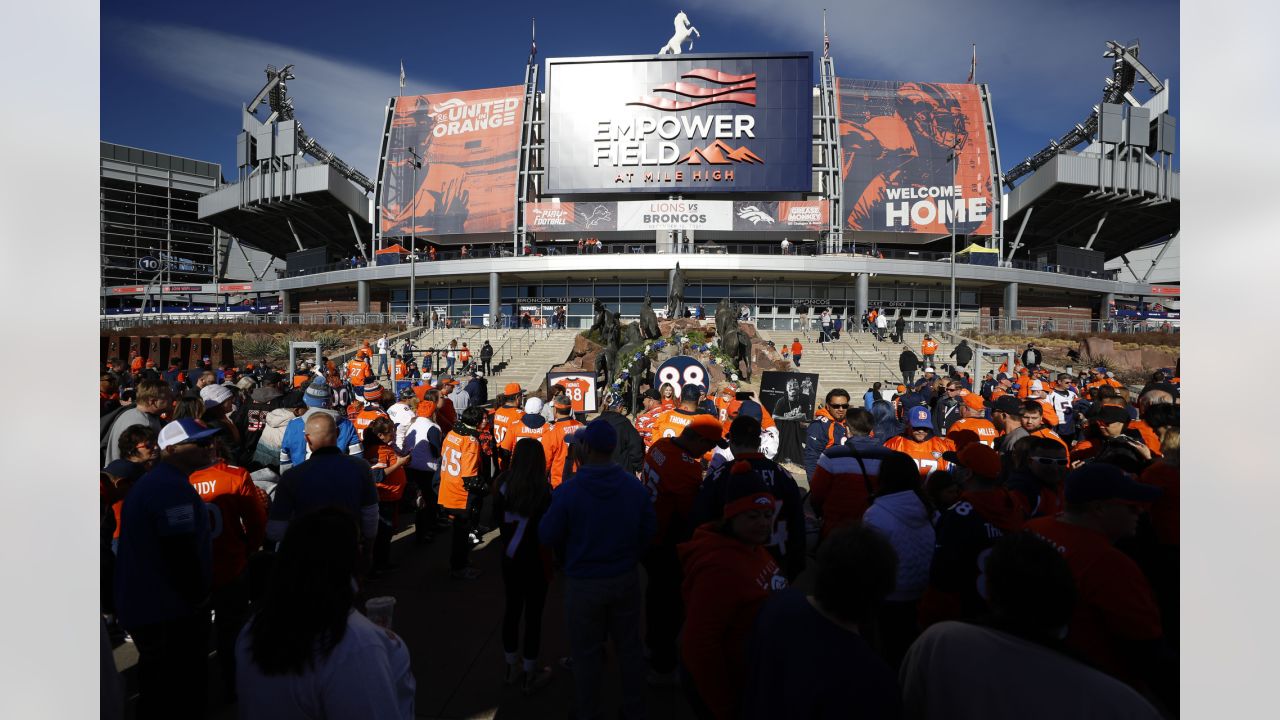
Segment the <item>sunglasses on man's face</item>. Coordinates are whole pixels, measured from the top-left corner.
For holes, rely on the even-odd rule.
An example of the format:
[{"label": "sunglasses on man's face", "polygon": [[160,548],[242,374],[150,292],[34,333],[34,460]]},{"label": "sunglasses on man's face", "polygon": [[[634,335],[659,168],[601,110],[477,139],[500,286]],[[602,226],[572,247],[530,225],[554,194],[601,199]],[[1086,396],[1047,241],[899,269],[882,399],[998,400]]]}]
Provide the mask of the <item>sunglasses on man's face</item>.
[{"label": "sunglasses on man's face", "polygon": [[1053,458],[1038,456],[1032,456],[1031,459],[1041,464],[1052,464],[1060,466],[1066,466],[1069,461],[1065,458]]},{"label": "sunglasses on man's face", "polygon": [[830,409],[837,410],[848,409],[850,404],[846,403],[844,404],[829,404],[828,407]]}]

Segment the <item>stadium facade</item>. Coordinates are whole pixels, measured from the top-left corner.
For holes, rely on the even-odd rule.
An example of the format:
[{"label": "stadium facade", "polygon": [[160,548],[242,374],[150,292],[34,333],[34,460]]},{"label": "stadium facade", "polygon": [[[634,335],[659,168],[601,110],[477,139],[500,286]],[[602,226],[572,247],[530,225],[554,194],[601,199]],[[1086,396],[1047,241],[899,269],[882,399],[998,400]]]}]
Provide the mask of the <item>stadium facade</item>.
[{"label": "stadium facade", "polygon": [[[213,278],[201,290],[289,314],[415,310],[478,325],[529,313],[537,321],[564,305],[572,327],[589,326],[596,299],[634,318],[647,295],[661,312],[673,273],[681,272],[687,305],[711,307],[724,298],[745,305],[763,330],[807,327],[823,309],[857,319],[870,307],[946,328],[954,302],[957,325],[1103,321],[1126,302],[1176,298],[1177,286],[1153,286],[1154,275],[1113,264],[1128,253],[1162,245],[1178,234],[1179,177],[1173,166],[1176,124],[1167,111],[1170,88],[1139,61],[1137,45],[1107,44],[1114,73],[1092,113],[1044,151],[1002,173],[992,91],[986,85],[852,79],[836,75],[833,60],[806,52],[556,58],[528,63],[522,85],[388,99],[375,180],[367,179],[305,134],[286,92],[291,69],[267,69],[267,84],[247,106],[238,142],[237,180],[199,199],[199,218],[284,262],[284,273],[231,285]],[[120,306],[137,306],[137,299],[104,286]],[[1143,81],[1151,97],[1134,97]]]}]

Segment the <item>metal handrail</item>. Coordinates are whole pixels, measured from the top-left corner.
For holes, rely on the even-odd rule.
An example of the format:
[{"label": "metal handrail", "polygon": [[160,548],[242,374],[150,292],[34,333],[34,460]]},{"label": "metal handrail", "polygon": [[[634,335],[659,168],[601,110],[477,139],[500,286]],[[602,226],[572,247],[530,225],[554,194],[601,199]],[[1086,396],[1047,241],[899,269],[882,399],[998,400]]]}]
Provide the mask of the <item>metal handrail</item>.
[{"label": "metal handrail", "polygon": [[[693,254],[769,255],[776,256],[786,255],[812,257],[825,256],[858,257],[873,260],[905,260],[935,262],[950,262],[950,252],[880,249],[873,253],[852,251],[823,253],[819,244],[791,245],[785,253],[778,242],[765,241],[754,243],[722,243],[710,242],[695,246]],[[580,249],[574,244],[547,244],[540,246],[530,243],[524,257],[536,257],[652,254],[660,254],[654,242],[620,242],[600,243],[598,251],[585,247]],[[1111,280],[1118,279],[1120,269],[1092,271],[1064,267],[1057,264],[1042,264],[1027,260],[1010,260],[1001,262],[1001,267]],[[515,257],[504,244],[480,249],[469,249],[465,255],[461,250],[438,250],[434,257],[418,252],[418,263],[432,263],[465,260]],[[343,260],[312,268],[290,272],[280,268],[276,270],[278,279],[306,276],[380,265],[357,258]],[[391,266],[410,263],[411,255],[403,254],[398,262],[382,265]],[[978,264],[961,257],[956,264]]]}]

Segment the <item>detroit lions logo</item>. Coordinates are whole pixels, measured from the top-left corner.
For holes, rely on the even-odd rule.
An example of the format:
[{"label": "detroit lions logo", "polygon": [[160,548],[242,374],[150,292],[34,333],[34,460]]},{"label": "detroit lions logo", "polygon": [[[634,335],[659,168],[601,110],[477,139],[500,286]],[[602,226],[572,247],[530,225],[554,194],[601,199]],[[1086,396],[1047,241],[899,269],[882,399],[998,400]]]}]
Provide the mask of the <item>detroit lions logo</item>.
[{"label": "detroit lions logo", "polygon": [[603,204],[594,206],[590,215],[584,218],[584,223],[586,227],[593,227],[597,224],[611,220],[611,213]]},{"label": "detroit lions logo", "polygon": [[775,221],[772,217],[754,205],[747,205],[740,209],[738,213],[739,217],[745,220],[749,220],[753,225],[758,225],[761,221],[772,225]]}]

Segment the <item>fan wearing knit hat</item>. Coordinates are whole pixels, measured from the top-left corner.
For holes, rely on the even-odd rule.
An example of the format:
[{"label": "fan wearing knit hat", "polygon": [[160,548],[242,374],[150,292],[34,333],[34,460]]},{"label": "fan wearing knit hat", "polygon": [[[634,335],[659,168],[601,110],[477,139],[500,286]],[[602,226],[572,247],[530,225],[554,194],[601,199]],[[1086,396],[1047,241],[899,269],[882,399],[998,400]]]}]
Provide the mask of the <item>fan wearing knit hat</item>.
[{"label": "fan wearing knit hat", "polygon": [[684,574],[683,593],[686,609],[681,653],[683,664],[692,679],[695,692],[715,717],[737,717],[745,674],[741,667],[757,609],[771,592],[784,589],[787,583],[766,547],[778,509],[777,502],[746,461],[734,463],[724,497],[723,519],[700,525],[691,540],[678,547]]}]

